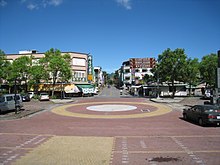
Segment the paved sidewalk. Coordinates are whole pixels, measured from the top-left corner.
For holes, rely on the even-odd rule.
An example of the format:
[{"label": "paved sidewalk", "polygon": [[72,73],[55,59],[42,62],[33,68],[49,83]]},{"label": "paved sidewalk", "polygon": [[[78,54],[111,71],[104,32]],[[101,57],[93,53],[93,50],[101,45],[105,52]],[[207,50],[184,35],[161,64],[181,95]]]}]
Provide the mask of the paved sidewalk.
[{"label": "paved sidewalk", "polygon": [[82,164],[87,165],[109,165],[110,163],[114,137],[94,137],[72,136],[54,136],[47,141],[25,155],[15,162],[14,165],[29,165],[27,164],[36,165],[78,165]]},{"label": "paved sidewalk", "polygon": [[173,98],[154,98],[150,99],[151,101],[159,103],[178,103],[182,101],[183,100],[185,99],[181,97],[174,97],[176,98],[171,99]]}]

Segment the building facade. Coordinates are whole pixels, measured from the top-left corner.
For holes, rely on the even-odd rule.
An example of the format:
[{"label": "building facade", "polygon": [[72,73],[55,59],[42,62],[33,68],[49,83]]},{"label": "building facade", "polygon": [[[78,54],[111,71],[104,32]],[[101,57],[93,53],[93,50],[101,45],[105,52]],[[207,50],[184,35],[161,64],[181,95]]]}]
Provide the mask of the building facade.
[{"label": "building facade", "polygon": [[156,63],[156,59],[154,58],[130,58],[129,60],[122,63],[122,66],[120,70],[120,77],[121,81],[124,86],[129,86],[139,84],[141,84],[141,80],[142,81],[144,76],[147,74],[152,76],[153,75],[151,71],[151,69],[155,67]]},{"label": "building facade", "polygon": [[[68,54],[69,54],[71,58],[70,67],[71,65],[72,76],[67,85],[65,86],[68,86],[68,90],[67,93],[77,93],[81,91],[83,93],[92,93],[93,91],[92,86],[88,86],[94,81],[90,78],[93,77],[89,74],[93,74],[92,73],[89,68],[92,68],[92,56],[88,54],[84,53],[74,52],[61,52],[61,55]],[[16,59],[23,56],[27,56],[32,58],[32,62],[33,64],[37,62],[37,61],[45,56],[45,54],[44,53],[40,53],[35,50],[29,50],[31,51],[24,50],[26,51],[19,51],[19,53],[17,54],[6,54],[6,57],[8,61],[12,62]],[[54,90],[60,90],[60,89],[57,88],[61,88],[62,87],[58,87]],[[80,86],[77,88],[76,84]],[[44,83],[43,86],[46,86]],[[81,90],[77,89],[80,88],[81,88]],[[60,83],[58,80],[58,84]],[[65,84],[61,84],[64,85],[65,85]],[[41,89],[44,90],[46,89]]]},{"label": "building facade", "polygon": [[94,69],[94,85],[95,83],[96,87],[100,87],[104,85],[104,77],[102,69],[100,66],[95,66]]}]

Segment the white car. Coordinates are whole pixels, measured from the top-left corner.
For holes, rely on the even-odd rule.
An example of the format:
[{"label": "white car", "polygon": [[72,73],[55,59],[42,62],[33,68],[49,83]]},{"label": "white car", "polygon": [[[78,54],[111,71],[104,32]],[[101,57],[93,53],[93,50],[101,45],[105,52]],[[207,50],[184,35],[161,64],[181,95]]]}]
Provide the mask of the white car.
[{"label": "white car", "polygon": [[36,94],[35,92],[28,92],[28,94],[31,100]]},{"label": "white car", "polygon": [[46,93],[40,93],[39,97],[39,101],[49,101],[50,99],[48,94]]}]

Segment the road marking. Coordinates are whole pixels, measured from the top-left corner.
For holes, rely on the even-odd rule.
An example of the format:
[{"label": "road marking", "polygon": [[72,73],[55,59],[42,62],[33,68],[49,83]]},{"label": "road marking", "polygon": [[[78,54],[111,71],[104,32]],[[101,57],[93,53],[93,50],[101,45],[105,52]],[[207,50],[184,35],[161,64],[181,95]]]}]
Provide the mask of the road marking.
[{"label": "road marking", "polygon": [[143,139],[142,141],[141,139],[140,144],[143,149],[146,149],[147,147]]},{"label": "road marking", "polygon": [[122,148],[121,146],[122,152],[122,164],[128,164],[129,162],[128,147],[127,139],[128,138],[124,137],[123,136],[122,140],[121,144],[122,142]]},{"label": "road marking", "polygon": [[179,140],[175,137],[171,137],[172,140],[179,146],[191,157],[194,162],[198,164],[205,165],[204,161],[196,155],[195,155],[193,151],[192,151],[187,147]]},{"label": "road marking", "polygon": [[[140,150],[136,151],[132,150],[134,151],[129,151],[126,153],[131,154],[159,154],[174,153],[184,153],[185,155],[186,151],[182,151],[176,150],[172,151],[166,150],[168,151],[138,151]],[[196,151],[191,151],[191,153],[220,153],[220,150],[194,150]],[[115,153],[121,154],[124,152],[122,151],[112,151]]]},{"label": "road marking", "polygon": [[[149,138],[154,137],[152,138],[163,137],[174,137],[179,138],[177,137],[186,138],[198,138],[203,137],[201,138],[214,137],[220,137],[220,135],[155,135],[139,136],[131,136],[127,135],[129,136],[113,136],[116,138],[121,138],[125,137],[130,138]],[[54,137],[59,135],[46,134],[42,134],[26,133],[15,133],[1,132],[0,135],[19,135],[23,136],[21,135],[28,136],[43,136]]]},{"label": "road marking", "polygon": [[114,136],[117,138],[127,137],[128,138],[154,138],[163,137],[167,137],[169,138],[174,137],[179,138],[177,137],[186,138],[199,138],[204,137],[202,138],[211,137],[220,137],[220,135],[191,135],[193,136],[189,135],[176,135],[178,136],[170,135],[150,135],[148,136]]},{"label": "road marking", "polygon": [[[84,103],[70,104],[61,106],[53,108],[51,111],[56,114],[59,115],[71,117],[88,118],[93,118],[110,119],[115,119],[134,118],[139,118],[156,116],[163,115],[172,111],[173,110],[169,107],[165,105],[154,103],[135,102],[86,102],[88,103]],[[98,115],[88,114],[76,113],[65,110],[70,107],[85,105],[92,105],[96,104],[100,105],[105,104],[112,104],[130,104],[135,105],[133,104],[144,105],[148,105],[152,106],[157,107],[157,110],[151,112],[135,114],[121,115]]]}]

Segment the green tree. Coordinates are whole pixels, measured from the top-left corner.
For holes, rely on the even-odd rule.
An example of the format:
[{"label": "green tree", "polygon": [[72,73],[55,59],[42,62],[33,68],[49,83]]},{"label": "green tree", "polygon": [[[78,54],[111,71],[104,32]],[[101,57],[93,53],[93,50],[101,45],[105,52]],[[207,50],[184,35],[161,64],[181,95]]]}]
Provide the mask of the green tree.
[{"label": "green tree", "polygon": [[1,83],[4,78],[4,74],[6,66],[5,67],[6,63],[6,59],[4,51],[3,52],[0,48],[0,81]]},{"label": "green tree", "polygon": [[43,81],[45,82],[48,78],[49,76],[47,72],[45,70],[42,64],[41,66],[40,63],[36,63],[36,64],[32,66],[30,71],[31,75],[28,83],[30,87],[33,87],[35,92],[37,93],[38,92],[39,84]]},{"label": "green tree", "polygon": [[149,85],[151,83],[156,81],[155,76],[153,75],[145,74],[143,78],[144,83]]},{"label": "green tree", "polygon": [[169,48],[163,52],[158,58],[158,63],[157,67],[159,75],[159,77],[162,82],[167,82],[165,81],[171,82],[172,92],[172,97],[174,97],[176,91],[174,87],[174,82],[177,81],[183,81],[184,79],[184,70],[186,66],[186,60],[187,56],[184,51],[184,49],[180,49],[178,48],[173,51]]},{"label": "green tree", "polygon": [[218,64],[218,59],[217,54],[214,54],[212,53],[203,57],[201,63],[200,61],[200,65],[199,68],[202,80],[206,83],[206,86],[214,87],[216,82],[216,72]]},{"label": "green tree", "polygon": [[27,83],[30,78],[30,74],[31,74],[30,70],[32,61],[30,57],[26,56],[22,56],[18,58],[13,61],[12,66],[12,72],[13,70],[12,78],[16,79],[20,86],[21,85],[23,81],[24,83],[25,87],[25,91],[26,93],[27,89],[28,84]]},{"label": "green tree", "polygon": [[44,69],[45,67],[46,72],[50,74],[50,77],[52,81],[53,87],[52,94],[52,98],[54,95],[54,89],[55,85],[58,81],[59,80],[61,82],[68,82],[72,75],[71,68],[70,64],[71,58],[69,54],[66,54],[62,55],[60,51],[57,49],[53,49],[53,48],[51,49],[45,53],[45,57],[43,59],[42,57],[41,64],[42,62]]},{"label": "green tree", "polygon": [[199,63],[197,58],[193,59],[189,58],[188,60],[187,58],[187,61],[185,69],[185,74],[184,79],[185,77],[185,82],[189,84],[189,95],[191,95],[191,91],[192,85],[197,85],[197,84],[199,80]]}]

